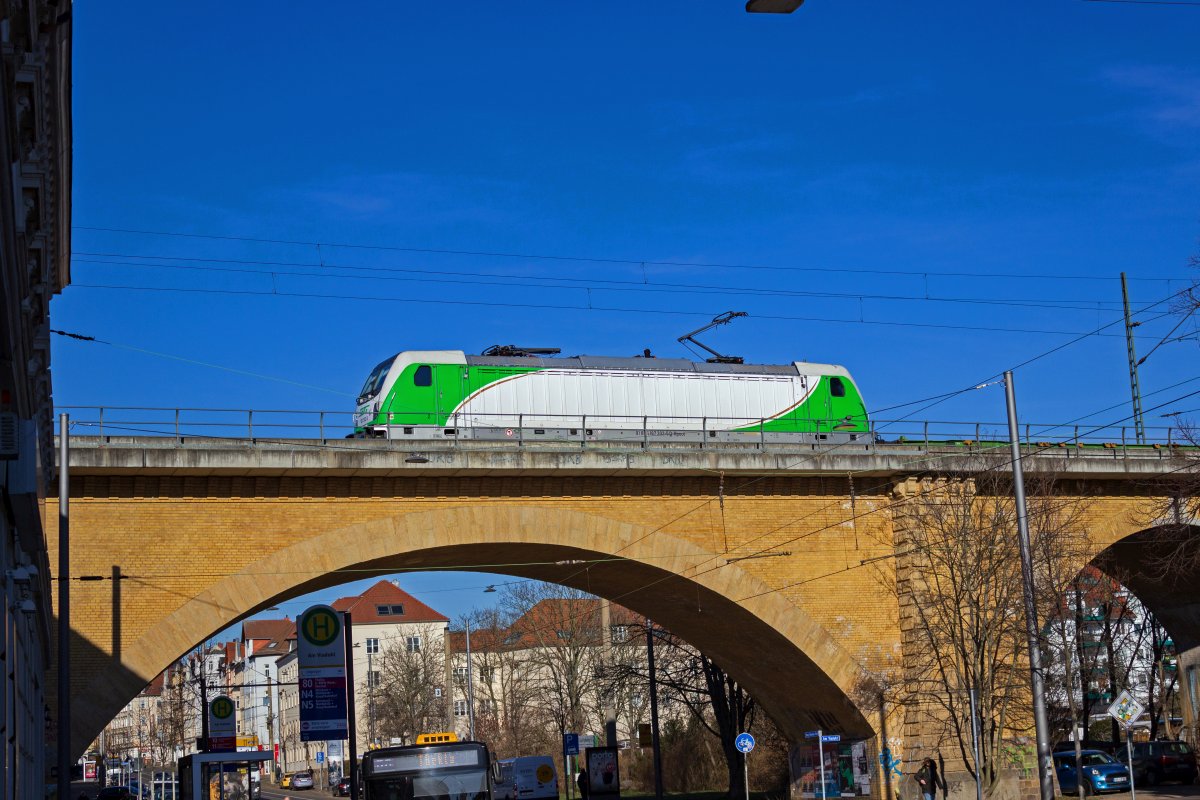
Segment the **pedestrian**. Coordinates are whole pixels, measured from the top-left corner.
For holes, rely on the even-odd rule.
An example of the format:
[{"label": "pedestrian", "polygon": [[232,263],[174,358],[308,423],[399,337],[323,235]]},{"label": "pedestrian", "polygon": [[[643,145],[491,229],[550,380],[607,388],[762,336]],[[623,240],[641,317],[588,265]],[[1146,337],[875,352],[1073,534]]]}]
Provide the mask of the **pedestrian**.
[{"label": "pedestrian", "polygon": [[576,781],[581,800],[587,800],[589,792],[589,778],[586,769],[580,768]]},{"label": "pedestrian", "polygon": [[916,775],[916,779],[921,789],[923,800],[935,800],[939,787],[942,791],[944,797],[946,796],[947,788],[944,780],[939,773],[933,758],[926,757]]}]

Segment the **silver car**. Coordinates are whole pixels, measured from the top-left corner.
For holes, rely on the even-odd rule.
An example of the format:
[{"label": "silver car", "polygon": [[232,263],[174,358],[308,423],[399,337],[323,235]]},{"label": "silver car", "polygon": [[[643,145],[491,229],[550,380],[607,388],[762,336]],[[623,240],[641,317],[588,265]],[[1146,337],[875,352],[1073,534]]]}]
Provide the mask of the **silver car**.
[{"label": "silver car", "polygon": [[312,771],[302,771],[294,774],[291,783],[291,789],[310,789],[314,788],[314,780]]}]

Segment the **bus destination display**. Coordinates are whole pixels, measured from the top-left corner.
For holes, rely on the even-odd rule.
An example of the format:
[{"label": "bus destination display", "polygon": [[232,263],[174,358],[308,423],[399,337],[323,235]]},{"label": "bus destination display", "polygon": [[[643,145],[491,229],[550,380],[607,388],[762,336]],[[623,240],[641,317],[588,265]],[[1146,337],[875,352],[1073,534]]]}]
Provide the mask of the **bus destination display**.
[{"label": "bus destination display", "polygon": [[480,766],[481,752],[475,748],[453,748],[439,747],[423,751],[418,751],[387,757],[373,759],[372,770],[375,774],[398,772]]}]

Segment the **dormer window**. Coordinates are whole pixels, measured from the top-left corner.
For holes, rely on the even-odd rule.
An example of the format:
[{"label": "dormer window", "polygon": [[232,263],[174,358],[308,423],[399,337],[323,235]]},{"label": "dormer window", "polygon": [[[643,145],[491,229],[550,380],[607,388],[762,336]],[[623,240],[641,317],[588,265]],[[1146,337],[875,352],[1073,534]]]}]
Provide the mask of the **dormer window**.
[{"label": "dormer window", "polygon": [[377,605],[377,615],[382,616],[400,616],[404,615],[404,606],[401,604],[394,604],[390,605]]}]

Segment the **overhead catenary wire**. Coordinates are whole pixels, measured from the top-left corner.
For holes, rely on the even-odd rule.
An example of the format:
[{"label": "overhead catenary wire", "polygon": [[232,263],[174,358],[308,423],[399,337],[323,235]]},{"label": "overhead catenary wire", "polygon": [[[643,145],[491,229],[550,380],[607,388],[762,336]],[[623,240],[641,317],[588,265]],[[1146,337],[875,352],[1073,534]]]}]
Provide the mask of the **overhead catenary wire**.
[{"label": "overhead catenary wire", "polygon": [[[1091,281],[1106,281],[1110,279],[1090,274],[1017,273],[922,270],[871,269],[844,267],[784,266],[637,258],[618,258],[457,249],[446,249],[280,239],[272,238],[111,227],[74,225],[71,229],[79,231],[117,233],[148,236],[274,244],[318,248],[335,248],[460,256],[617,264],[624,264],[633,267],[655,266],[835,273],[882,275],[902,275],[923,278],[929,276],[977,279],[1045,279]],[[1155,276],[1130,279],[1154,282],[1167,282],[1178,277]]]},{"label": "overhead catenary wire", "polygon": [[[557,289],[586,288],[597,291],[688,294],[686,293],[761,296],[789,296],[857,300],[925,302],[1093,312],[1105,306],[1119,307],[1119,301],[1071,298],[1026,298],[1018,299],[940,296],[928,294],[912,295],[789,289],[778,287],[765,288],[590,277],[573,277],[447,270],[409,267],[372,267],[324,263],[182,257],[167,255],[137,255],[121,253],[93,253],[76,251],[72,263],[83,264],[274,277],[279,276],[314,278],[323,280],[355,278],[384,281],[419,282]],[[236,264],[265,267],[261,269],[203,266],[199,263]],[[275,269],[280,266],[310,268],[315,271],[303,272]],[[373,273],[367,276],[342,274],[336,270]],[[162,263],[165,261],[196,262],[184,264]],[[143,261],[111,260],[137,258]],[[512,281],[528,281],[514,285]]]},{"label": "overhead catenary wire", "polygon": [[[533,303],[435,298],[392,297],[312,292],[239,290],[187,287],[162,287],[121,284],[98,284],[72,281],[73,288],[168,293],[220,295],[249,297],[256,296],[307,299],[340,300],[417,305],[434,305],[568,311],[590,311],[634,314],[702,317],[711,317],[718,313],[711,310],[654,309],[589,305]],[[765,314],[757,313],[753,318],[759,320],[859,325],[999,333],[1015,333],[1037,335],[1054,335],[1087,337],[1102,334],[1067,330],[899,321]]]}]

